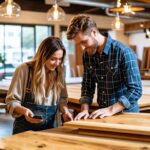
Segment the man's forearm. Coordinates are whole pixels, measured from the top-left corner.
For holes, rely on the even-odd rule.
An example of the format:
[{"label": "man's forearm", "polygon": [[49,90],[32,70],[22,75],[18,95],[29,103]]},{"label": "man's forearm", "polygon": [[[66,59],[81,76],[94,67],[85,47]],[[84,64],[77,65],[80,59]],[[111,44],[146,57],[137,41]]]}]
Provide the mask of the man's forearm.
[{"label": "man's forearm", "polygon": [[121,111],[125,108],[125,107],[119,102],[116,103],[111,106],[109,106],[110,110],[112,114],[112,115],[117,113]]}]

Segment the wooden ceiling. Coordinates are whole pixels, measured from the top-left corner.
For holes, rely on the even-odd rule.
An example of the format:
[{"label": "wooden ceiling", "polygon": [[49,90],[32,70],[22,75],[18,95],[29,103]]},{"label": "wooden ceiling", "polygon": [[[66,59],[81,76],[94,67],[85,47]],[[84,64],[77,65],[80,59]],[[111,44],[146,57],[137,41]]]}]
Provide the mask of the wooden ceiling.
[{"label": "wooden ceiling", "polygon": [[[61,6],[67,14],[75,14],[84,13],[96,15],[111,15],[110,12],[108,14],[107,8],[111,8],[116,6],[116,0],[79,0],[65,0],[68,1],[70,4],[70,6]],[[43,12],[47,12],[48,10],[52,5],[48,5],[44,2],[47,1],[49,1],[48,0],[13,0],[20,5],[22,10],[32,11]],[[133,6],[137,6],[144,7],[145,9],[145,10],[141,12],[137,12],[134,16],[133,14],[132,17],[142,18],[150,20],[150,0],[128,0],[128,3],[132,5]],[[4,0],[0,0],[0,3],[4,2]],[[122,0],[122,2],[125,2],[125,0]],[[57,0],[60,1],[64,1],[62,0]],[[53,0],[49,0],[50,1],[52,1]]]}]

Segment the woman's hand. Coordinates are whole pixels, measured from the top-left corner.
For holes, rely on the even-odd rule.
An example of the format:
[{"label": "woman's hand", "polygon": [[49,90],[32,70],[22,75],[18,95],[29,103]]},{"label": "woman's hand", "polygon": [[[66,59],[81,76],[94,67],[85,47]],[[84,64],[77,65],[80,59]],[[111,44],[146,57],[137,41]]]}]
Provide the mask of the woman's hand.
[{"label": "woman's hand", "polygon": [[41,119],[33,118],[34,114],[33,113],[30,109],[26,108],[24,112],[25,119],[29,122],[32,123],[39,123],[43,122],[43,119]]},{"label": "woman's hand", "polygon": [[34,115],[32,111],[29,109],[23,106],[18,106],[15,108],[15,112],[21,115],[24,115],[26,120],[31,123],[39,123],[43,122],[43,119],[41,119],[33,118]]},{"label": "woman's hand", "polygon": [[71,121],[73,121],[73,115],[68,111],[62,114],[64,122]]}]

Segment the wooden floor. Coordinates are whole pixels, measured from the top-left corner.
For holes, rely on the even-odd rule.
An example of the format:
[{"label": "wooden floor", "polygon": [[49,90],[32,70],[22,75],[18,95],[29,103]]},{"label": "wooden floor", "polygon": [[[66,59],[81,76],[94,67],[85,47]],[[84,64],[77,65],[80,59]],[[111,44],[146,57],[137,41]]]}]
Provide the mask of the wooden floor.
[{"label": "wooden floor", "polygon": [[6,113],[5,109],[0,109],[0,139],[2,137],[6,137],[11,135],[12,133],[13,119],[8,113]]}]

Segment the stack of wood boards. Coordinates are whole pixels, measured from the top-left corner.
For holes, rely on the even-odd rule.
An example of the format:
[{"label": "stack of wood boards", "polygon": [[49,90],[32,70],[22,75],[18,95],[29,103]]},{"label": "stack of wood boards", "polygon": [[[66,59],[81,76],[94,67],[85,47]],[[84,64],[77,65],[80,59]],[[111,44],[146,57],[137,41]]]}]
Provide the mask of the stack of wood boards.
[{"label": "stack of wood boards", "polygon": [[132,140],[145,141],[150,142],[150,114],[146,113],[122,113],[110,117],[106,117],[101,119],[89,119],[76,121],[68,122],[64,123],[64,126],[67,127],[71,127],[78,128],[80,134],[95,136],[106,137],[110,137],[115,138]]},{"label": "stack of wood boards", "polygon": [[[79,99],[81,96],[81,85],[79,84],[69,84],[71,85],[67,85],[68,94],[69,100],[69,104],[71,107],[72,108],[76,108],[77,110],[81,108],[77,105],[79,105]],[[143,86],[143,93],[141,97],[138,102],[140,109],[140,111],[150,110],[150,86]],[[97,93],[95,93],[93,103],[91,108],[93,108],[90,110],[96,109],[98,106],[97,101],[96,103],[97,99],[96,101],[97,97]]]}]

